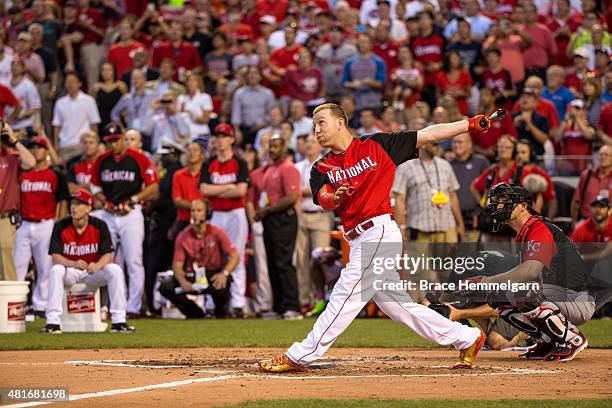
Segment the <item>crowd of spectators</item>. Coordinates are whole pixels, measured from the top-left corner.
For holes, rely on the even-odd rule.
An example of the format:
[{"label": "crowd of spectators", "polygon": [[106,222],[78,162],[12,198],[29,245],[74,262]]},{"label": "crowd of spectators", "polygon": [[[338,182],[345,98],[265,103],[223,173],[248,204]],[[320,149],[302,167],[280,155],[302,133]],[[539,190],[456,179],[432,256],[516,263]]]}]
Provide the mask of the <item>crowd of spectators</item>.
[{"label": "crowd of spectators", "polygon": [[[102,131],[110,122],[123,125],[126,144],[154,161],[160,180],[157,196],[143,203],[146,229],[144,252],[146,312],[155,313],[152,294],[157,272],[172,269],[174,242],[178,233],[189,224],[191,204],[199,198],[207,198],[214,212],[227,212],[219,198],[240,198],[230,209],[243,211],[248,219],[248,241],[233,240],[248,270],[237,284],[250,303],[230,300],[231,314],[240,318],[247,309],[269,317],[298,318],[324,297],[321,285],[311,280],[311,251],[330,245],[335,216],[312,203],[308,178],[312,164],[322,153],[313,133],[311,111],[323,101],[338,103],[348,115],[350,127],[356,138],[378,132],[421,129],[430,124],[460,120],[471,115],[504,109],[507,115],[483,135],[461,135],[448,144],[422,146],[419,158],[400,166],[392,189],[396,216],[406,239],[429,243],[440,242],[509,240],[510,233],[491,234],[483,208],[486,191],[499,182],[523,183],[535,196],[535,208],[550,218],[566,216],[574,223],[592,218],[592,202],[602,207],[612,192],[612,46],[611,42],[612,10],[605,1],[583,0],[172,0],[168,1],[124,0],[0,0],[0,115],[26,145],[36,135],[47,140],[50,164],[66,175],[69,189],[88,188],[94,162],[105,149]],[[23,151],[14,151],[5,140],[0,146],[0,240],[2,244],[2,277],[13,277],[8,259],[16,226],[7,221],[19,212],[18,196],[16,156],[27,166]],[[237,160],[237,179],[213,177],[211,162]],[[450,200],[432,207],[430,196],[433,190],[445,193]],[[604,230],[600,215],[588,225]],[[612,228],[608,226],[599,238],[607,243]],[[565,183],[553,182],[553,176],[568,177]]]}]

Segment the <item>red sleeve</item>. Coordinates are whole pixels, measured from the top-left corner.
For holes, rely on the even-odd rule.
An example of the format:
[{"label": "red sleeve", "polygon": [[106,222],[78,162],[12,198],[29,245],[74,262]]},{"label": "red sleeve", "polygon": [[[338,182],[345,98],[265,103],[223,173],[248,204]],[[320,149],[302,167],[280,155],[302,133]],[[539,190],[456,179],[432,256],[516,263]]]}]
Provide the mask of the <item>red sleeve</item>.
[{"label": "red sleeve", "polygon": [[473,184],[477,191],[483,194],[486,186],[486,180],[488,175],[491,169],[487,169],[479,175],[474,181]]},{"label": "red sleeve", "polygon": [[463,86],[464,86],[468,88],[472,86],[473,82],[468,72],[464,71],[462,71],[462,80]]},{"label": "red sleeve", "polygon": [[15,96],[11,89],[5,86],[2,86],[1,91],[2,89],[2,96],[4,100],[5,104],[10,106],[15,107],[19,105],[19,102]]},{"label": "red sleeve", "polygon": [[196,48],[192,45],[190,48],[191,52],[191,56],[192,64],[190,68],[193,69],[202,66],[202,63],[199,55]]},{"label": "red sleeve", "polygon": [[95,162],[92,171],[92,175],[90,183],[96,186],[101,187],[100,172],[100,163],[102,158],[107,156],[103,154],[98,157]]},{"label": "red sleeve", "polygon": [[529,231],[524,243],[524,261],[531,260],[535,260],[540,262],[547,268],[551,268],[552,261],[557,252],[556,244],[553,236],[544,222],[540,221],[536,221]]},{"label": "red sleeve", "polygon": [[181,189],[179,183],[179,178],[180,174],[179,171],[178,171],[173,174],[172,187],[172,196],[173,200],[180,199],[178,198],[183,198]]},{"label": "red sleeve", "polygon": [[283,188],[285,195],[290,193],[294,193],[298,199],[301,197],[300,188],[300,174],[296,167],[291,164],[287,164],[282,173],[283,183]]},{"label": "red sleeve", "polygon": [[588,222],[588,220],[584,220],[577,225],[571,235],[571,240],[575,242],[575,243],[588,242],[588,237],[586,233],[585,235],[586,229],[586,225]]},{"label": "red sleeve", "polygon": [[186,258],[186,254],[183,247],[183,243],[187,234],[189,230],[189,227],[188,227],[180,233],[179,234],[176,239],[173,258],[173,262],[184,262]]},{"label": "red sleeve", "polygon": [[146,156],[141,153],[133,151],[136,153],[136,159],[138,163],[144,182],[146,186],[159,182],[155,168],[153,164]]}]

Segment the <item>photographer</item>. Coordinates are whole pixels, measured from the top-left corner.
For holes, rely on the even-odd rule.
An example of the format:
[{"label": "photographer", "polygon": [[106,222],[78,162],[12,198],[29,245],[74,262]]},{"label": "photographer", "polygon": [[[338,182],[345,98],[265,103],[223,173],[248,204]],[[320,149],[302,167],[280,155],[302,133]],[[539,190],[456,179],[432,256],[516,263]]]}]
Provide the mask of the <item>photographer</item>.
[{"label": "photographer", "polygon": [[569,105],[563,122],[554,138],[562,145],[561,155],[582,156],[584,158],[576,158],[573,160],[564,160],[559,163],[560,170],[566,175],[578,175],[589,166],[591,159],[593,141],[596,135],[595,129],[589,125],[588,119],[586,114],[585,103],[582,99],[574,99]]},{"label": "photographer", "polygon": [[0,146],[0,280],[17,280],[13,258],[13,248],[17,225],[19,221],[18,215],[20,202],[19,175],[21,168],[29,169],[35,166],[36,161],[33,155],[15,136],[10,126],[0,122],[1,129]]},{"label": "photographer", "polygon": [[151,106],[152,110],[157,112],[145,126],[144,133],[151,135],[152,151],[156,151],[161,145],[162,138],[168,139],[184,145],[189,141],[190,135],[190,130],[188,117],[177,109],[177,99],[176,94],[172,91],[166,91],[160,99],[154,101]]},{"label": "photographer", "polygon": [[195,292],[197,288],[194,284],[205,285],[199,288],[212,296],[215,304],[215,318],[225,318],[227,314],[227,306],[229,299],[230,274],[239,262],[239,254],[223,230],[208,223],[212,215],[212,210],[204,200],[198,199],[192,202],[191,209],[191,225],[181,232],[176,239],[173,266],[174,276],[168,279],[162,283],[159,290],[162,295],[176,305],[179,310],[188,318],[203,318],[205,314],[203,310],[187,297],[186,293]]}]

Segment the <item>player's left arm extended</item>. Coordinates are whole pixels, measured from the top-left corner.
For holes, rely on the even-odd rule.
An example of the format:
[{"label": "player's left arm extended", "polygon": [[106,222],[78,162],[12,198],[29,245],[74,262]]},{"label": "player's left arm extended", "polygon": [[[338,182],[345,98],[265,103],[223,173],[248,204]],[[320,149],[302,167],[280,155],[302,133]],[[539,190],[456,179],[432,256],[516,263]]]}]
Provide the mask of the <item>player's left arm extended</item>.
[{"label": "player's left arm extended", "polygon": [[416,147],[418,148],[430,142],[441,142],[458,135],[467,132],[469,128],[469,120],[462,120],[457,122],[437,124],[427,127],[417,132],[417,140]]},{"label": "player's left arm extended", "polygon": [[529,259],[509,271],[490,277],[484,277],[481,282],[492,283],[498,283],[510,281],[513,282],[521,282],[534,281],[539,279],[543,267],[543,263],[534,259]]}]

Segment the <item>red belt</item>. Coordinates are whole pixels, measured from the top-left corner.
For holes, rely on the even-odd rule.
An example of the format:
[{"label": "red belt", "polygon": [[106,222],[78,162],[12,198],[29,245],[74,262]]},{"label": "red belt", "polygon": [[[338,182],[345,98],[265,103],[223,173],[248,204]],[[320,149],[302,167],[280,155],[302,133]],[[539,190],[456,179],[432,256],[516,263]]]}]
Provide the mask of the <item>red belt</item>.
[{"label": "red belt", "polygon": [[[365,222],[357,227],[347,232],[345,235],[348,240],[353,240],[360,236],[361,234],[374,226],[374,222],[372,220],[368,220],[370,221]],[[359,226],[362,231],[361,232],[357,231]]]}]

